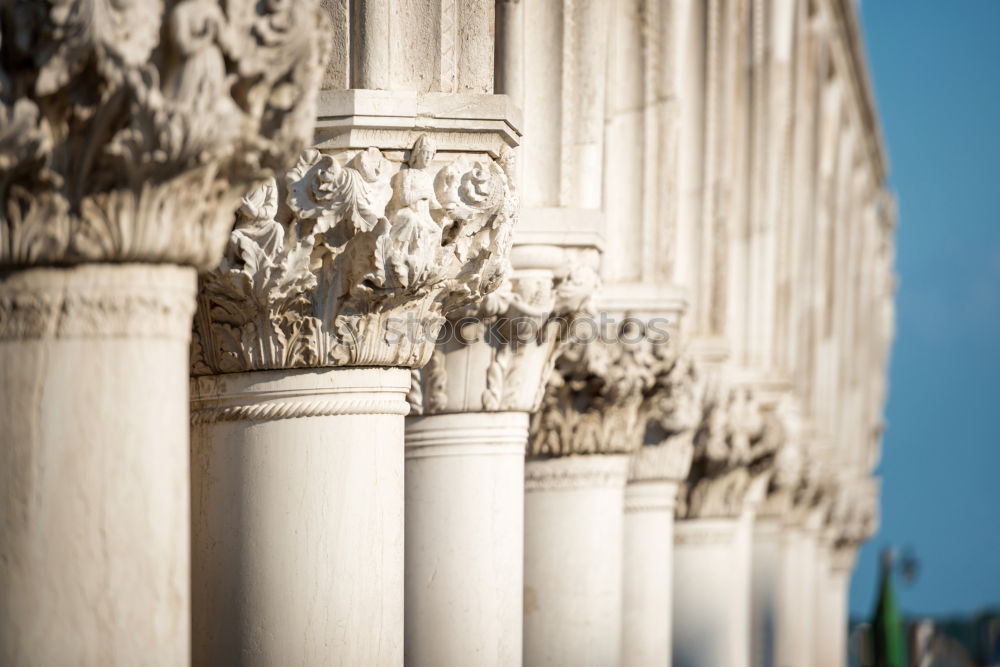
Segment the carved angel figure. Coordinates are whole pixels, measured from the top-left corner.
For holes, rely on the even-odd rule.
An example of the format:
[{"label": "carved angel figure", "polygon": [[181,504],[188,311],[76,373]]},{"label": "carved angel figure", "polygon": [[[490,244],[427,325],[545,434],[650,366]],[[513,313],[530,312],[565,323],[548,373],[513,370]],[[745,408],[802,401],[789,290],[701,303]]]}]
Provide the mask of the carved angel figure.
[{"label": "carved angel figure", "polygon": [[256,271],[258,267],[267,264],[272,265],[283,249],[284,241],[284,227],[275,220],[278,209],[277,183],[271,178],[243,198],[241,207],[238,211],[236,224],[230,238],[230,251],[241,258],[251,271]]},{"label": "carved angel figure", "polygon": [[392,182],[393,196],[388,205],[389,234],[392,244],[391,262],[400,282],[405,285],[423,281],[437,258],[438,250],[441,246],[442,228],[430,213],[441,209],[435,193],[433,178],[427,170],[436,153],[436,148],[432,139],[426,135],[421,135],[414,144],[408,166],[397,173]]}]

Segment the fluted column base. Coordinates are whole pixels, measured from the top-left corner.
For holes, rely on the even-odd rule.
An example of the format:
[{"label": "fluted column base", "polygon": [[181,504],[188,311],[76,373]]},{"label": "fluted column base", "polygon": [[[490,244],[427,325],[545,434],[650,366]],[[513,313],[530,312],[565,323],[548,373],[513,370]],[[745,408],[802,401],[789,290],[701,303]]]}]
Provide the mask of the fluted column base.
[{"label": "fluted column base", "polygon": [[528,429],[528,414],[521,412],[443,414],[406,419],[406,603],[405,607],[406,665],[416,667],[506,666],[520,664],[522,649],[522,598],[524,539],[524,460]]},{"label": "fluted column base", "polygon": [[662,480],[629,481],[625,493],[624,589],[623,655],[622,664],[626,667],[642,667],[650,665],[669,665],[671,657],[671,628],[674,512],[678,487],[677,482]]},{"label": "fluted column base", "polygon": [[245,665],[402,665],[403,656],[403,435],[410,376],[406,369],[338,368],[243,373],[200,377],[192,381],[193,664],[198,665],[240,664]]},{"label": "fluted column base", "polygon": [[571,665],[575,667],[601,667],[618,664],[621,658],[623,521],[628,459],[625,455],[588,455],[529,461],[526,465],[525,510],[524,666]]},{"label": "fluted column base", "polygon": [[0,615],[0,665],[187,665],[189,658],[190,636],[188,437],[187,381],[190,333],[196,283],[195,270],[167,265],[92,265],[64,268],[31,269],[0,274],[0,421],[3,431],[0,453],[0,592],[5,610]]}]

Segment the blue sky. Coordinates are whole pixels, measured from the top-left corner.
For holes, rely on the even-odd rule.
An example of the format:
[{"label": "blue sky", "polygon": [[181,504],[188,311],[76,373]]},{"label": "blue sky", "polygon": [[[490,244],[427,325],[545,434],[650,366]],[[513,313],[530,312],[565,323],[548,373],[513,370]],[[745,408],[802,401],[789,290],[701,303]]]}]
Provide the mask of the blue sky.
[{"label": "blue sky", "polygon": [[1000,606],[1000,277],[1000,0],[862,0],[861,9],[870,64],[890,160],[891,185],[899,197],[897,334],[892,361],[884,452],[880,472],[883,482],[881,531],[860,552],[851,590],[851,613],[869,615],[873,606],[878,551],[886,544],[913,548],[921,567],[917,582],[898,591],[905,612],[933,614],[974,611],[988,605]]}]

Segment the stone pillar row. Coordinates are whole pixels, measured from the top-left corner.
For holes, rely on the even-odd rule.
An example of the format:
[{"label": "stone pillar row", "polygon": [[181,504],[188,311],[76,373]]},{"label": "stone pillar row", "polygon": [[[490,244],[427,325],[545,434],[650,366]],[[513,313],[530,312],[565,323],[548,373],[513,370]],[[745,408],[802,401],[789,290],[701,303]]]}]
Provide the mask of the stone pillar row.
[{"label": "stone pillar row", "polygon": [[[668,233],[611,237],[618,277],[634,275],[623,242],[641,247],[641,281],[610,285],[618,326],[610,337],[584,340],[576,326],[596,313],[603,234],[640,218],[656,228],[654,168],[642,217],[624,195],[605,203],[603,183],[627,140],[605,151],[608,24],[624,35],[630,18],[607,2],[351,3],[225,0],[134,0],[112,2],[6,3],[0,9],[0,456],[0,665],[523,665],[730,667],[843,664],[846,580],[857,545],[873,531],[875,488],[839,474],[807,428],[790,391],[736,373],[724,354],[687,345],[670,289],[648,289],[666,273],[650,268]],[[699,11],[661,15],[643,8],[643,24],[700,24]],[[518,167],[523,106],[537,138]],[[653,311],[671,314],[669,338],[646,329]],[[674,186],[685,212],[699,188]],[[655,66],[648,99],[662,103]],[[523,171],[526,226],[518,223]],[[664,106],[665,138],[676,130]],[[631,180],[621,167],[611,190]]]},{"label": "stone pillar row", "polygon": [[[516,516],[520,487],[503,488],[499,480],[519,480],[527,419],[510,408],[482,421],[460,414],[415,423],[404,455],[404,420],[421,389],[412,383],[411,369],[440,367],[441,352],[435,347],[446,317],[473,310],[505,281],[517,204],[512,178],[512,149],[518,140],[492,95],[468,95],[463,120],[435,118],[435,100],[378,92],[382,126],[377,146],[356,146],[372,137],[357,131],[357,119],[331,120],[320,131],[332,137],[303,153],[293,168],[247,195],[221,265],[202,278],[192,346],[192,464],[193,652],[195,665],[223,665],[238,654],[245,664],[401,664],[404,656],[404,628],[427,631],[410,635],[412,651],[436,629],[419,619],[447,623],[444,609],[422,610],[404,624],[404,543],[410,552],[406,590],[437,578],[442,604],[454,604],[465,583],[453,577],[471,576],[494,537],[508,539],[505,511]],[[475,639],[512,614],[510,596],[498,596],[473,615],[487,625],[456,634]],[[365,114],[366,91],[326,93],[319,115],[327,119],[346,107]],[[497,560],[515,568],[518,560],[498,543]],[[424,392],[433,406],[443,386],[433,385]],[[414,596],[414,604],[435,606],[432,596]],[[424,128],[413,130],[420,106]],[[468,498],[458,495],[464,483],[473,491]],[[439,549],[449,537],[454,549]]]},{"label": "stone pillar row", "polygon": [[0,12],[0,421],[3,433],[0,453],[0,663],[6,665],[185,665],[190,661],[191,611],[188,360],[197,273],[218,264],[241,197],[258,181],[286,167],[311,137],[325,43],[317,2],[186,1],[133,0],[129,2],[3,3]]}]

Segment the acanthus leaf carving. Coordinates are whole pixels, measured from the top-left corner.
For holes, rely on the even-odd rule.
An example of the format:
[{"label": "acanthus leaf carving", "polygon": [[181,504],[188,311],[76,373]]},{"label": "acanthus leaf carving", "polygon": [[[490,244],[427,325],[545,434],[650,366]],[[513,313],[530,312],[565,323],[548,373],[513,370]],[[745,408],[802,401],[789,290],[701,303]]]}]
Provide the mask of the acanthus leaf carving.
[{"label": "acanthus leaf carving", "polygon": [[[636,337],[634,332],[624,332],[613,342],[598,339],[587,343],[571,342],[557,359],[554,372],[549,379],[541,409],[533,415],[528,450],[528,457],[545,458],[584,454],[633,454],[641,444],[644,425],[640,415],[644,394],[653,384],[655,360],[650,340],[643,335]],[[625,327],[634,326],[626,320]]]},{"label": "acanthus leaf carving", "polygon": [[[592,297],[599,283],[596,271],[584,264],[573,264],[552,275],[515,274],[480,302],[452,312],[445,330],[447,334],[434,353],[441,356],[441,363],[428,365],[414,381],[420,384],[411,395],[420,397],[421,403],[412,405],[412,414],[430,414],[457,410],[514,411],[535,412],[541,402],[547,380],[577,318],[593,314]],[[429,387],[447,384],[448,367],[465,378],[481,376],[482,382],[460,383],[435,396],[428,392]]]},{"label": "acanthus leaf carving", "polygon": [[695,436],[693,459],[690,473],[678,499],[677,516],[681,518],[737,517],[743,509],[749,491],[763,460],[774,454],[778,437],[772,430],[751,388],[743,386],[732,387],[717,383],[706,392],[702,421]]},{"label": "acanthus leaf carving", "polygon": [[0,15],[0,264],[10,266],[108,261],[171,262],[209,269],[217,263],[241,195],[254,183],[286,165],[310,136],[315,115],[315,100],[324,59],[326,23],[315,2],[188,0],[166,3],[161,0],[66,0],[55,3],[5,3]]},{"label": "acanthus leaf carving", "polygon": [[684,480],[689,472],[694,448],[694,436],[701,419],[702,408],[701,403],[702,381],[691,357],[675,352],[673,345],[663,344],[654,347],[660,358],[653,386],[644,397],[641,418],[645,423],[642,445],[631,459],[630,480],[660,479],[671,480]]},{"label": "acanthus leaf carving", "polygon": [[496,289],[505,274],[517,204],[508,172],[496,161],[462,155],[442,165],[434,165],[437,156],[432,137],[420,135],[404,164],[392,163],[377,147],[333,156],[314,149],[305,150],[281,183],[269,181],[245,197],[222,264],[203,278],[195,324],[194,374],[327,366],[423,366],[430,358],[440,325],[448,312],[466,307]]}]

